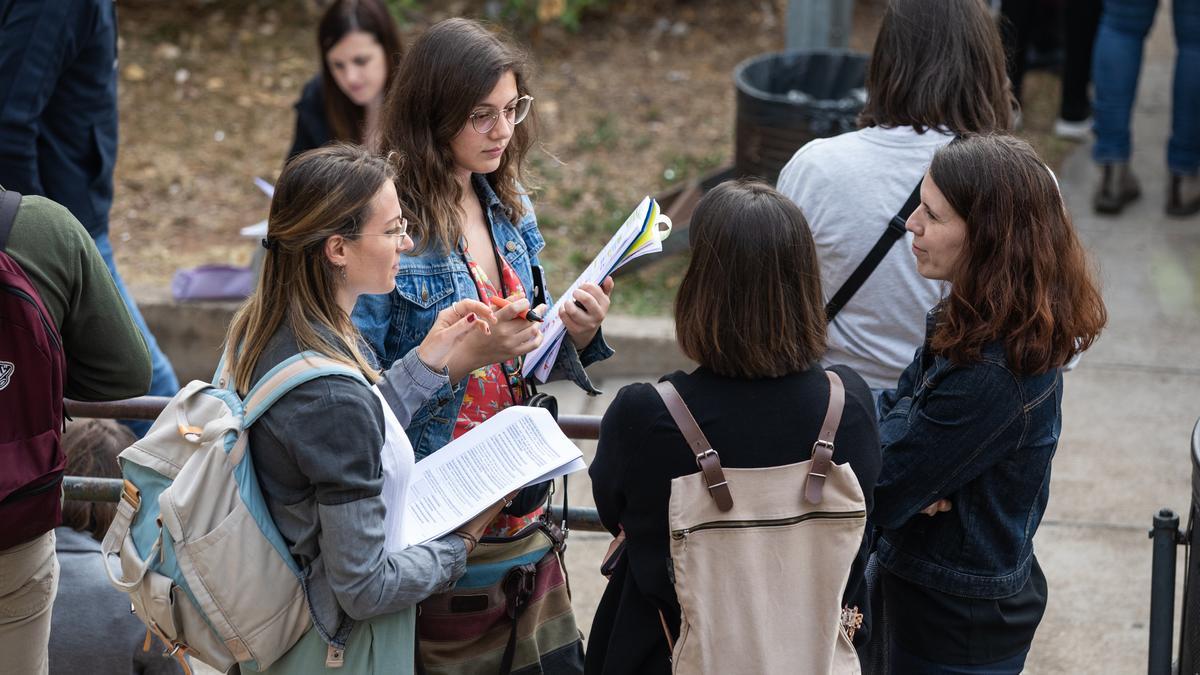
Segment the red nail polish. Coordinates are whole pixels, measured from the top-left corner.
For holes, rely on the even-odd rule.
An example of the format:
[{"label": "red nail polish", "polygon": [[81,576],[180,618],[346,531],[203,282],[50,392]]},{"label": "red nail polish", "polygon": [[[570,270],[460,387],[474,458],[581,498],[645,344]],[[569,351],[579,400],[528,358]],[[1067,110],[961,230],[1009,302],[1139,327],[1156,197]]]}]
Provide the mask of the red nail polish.
[{"label": "red nail polish", "polygon": [[468,323],[473,323],[476,319],[476,314],[472,313],[468,315],[466,319]]}]

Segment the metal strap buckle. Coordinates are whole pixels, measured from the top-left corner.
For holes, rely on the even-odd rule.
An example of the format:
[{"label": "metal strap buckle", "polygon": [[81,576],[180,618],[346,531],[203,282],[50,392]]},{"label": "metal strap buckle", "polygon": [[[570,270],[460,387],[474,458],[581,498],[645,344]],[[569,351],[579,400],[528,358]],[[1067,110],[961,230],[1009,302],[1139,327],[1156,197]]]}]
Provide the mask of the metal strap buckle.
[{"label": "metal strap buckle", "polygon": [[834,449],[834,445],[832,442],[823,440],[824,439],[818,439],[814,444],[812,450],[812,455],[815,456],[817,451],[818,447],[824,447],[828,449],[832,453]]},{"label": "metal strap buckle", "polygon": [[703,471],[705,468],[702,464],[702,460],[703,460],[710,456],[714,457],[719,461],[719,454],[714,449],[710,448],[695,456],[697,466]]},{"label": "metal strap buckle", "polygon": [[127,480],[124,480],[121,499],[131,505],[136,510],[140,504],[140,491],[134,484]]}]

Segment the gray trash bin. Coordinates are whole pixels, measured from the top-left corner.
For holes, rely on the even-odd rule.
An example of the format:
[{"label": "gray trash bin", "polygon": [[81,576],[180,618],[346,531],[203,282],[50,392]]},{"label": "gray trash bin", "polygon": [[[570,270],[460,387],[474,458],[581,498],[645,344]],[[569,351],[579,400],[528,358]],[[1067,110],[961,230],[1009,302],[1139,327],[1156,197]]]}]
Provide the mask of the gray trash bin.
[{"label": "gray trash bin", "polygon": [[737,93],[735,156],[736,175],[758,177],[774,183],[781,169],[799,148],[812,139],[832,136],[855,129],[855,120],[866,99],[864,84],[868,55],[845,50],[799,50],[787,52],[763,54],[744,61],[735,68],[733,76]]}]

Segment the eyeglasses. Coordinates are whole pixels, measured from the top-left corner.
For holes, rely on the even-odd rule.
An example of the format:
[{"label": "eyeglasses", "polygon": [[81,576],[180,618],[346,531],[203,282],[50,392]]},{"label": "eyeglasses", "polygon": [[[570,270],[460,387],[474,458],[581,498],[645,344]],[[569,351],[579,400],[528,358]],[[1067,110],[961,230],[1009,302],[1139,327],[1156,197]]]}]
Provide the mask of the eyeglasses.
[{"label": "eyeglasses", "polygon": [[397,240],[401,239],[407,235],[408,221],[406,217],[401,217],[396,225],[381,233],[355,233],[352,238],[363,236],[390,236]]},{"label": "eyeglasses", "polygon": [[514,126],[521,123],[527,116],[532,107],[533,97],[525,94],[519,98],[510,105],[498,111],[480,111],[472,113],[469,117],[470,122],[476,133],[487,134],[495,127],[502,112],[509,125]]}]

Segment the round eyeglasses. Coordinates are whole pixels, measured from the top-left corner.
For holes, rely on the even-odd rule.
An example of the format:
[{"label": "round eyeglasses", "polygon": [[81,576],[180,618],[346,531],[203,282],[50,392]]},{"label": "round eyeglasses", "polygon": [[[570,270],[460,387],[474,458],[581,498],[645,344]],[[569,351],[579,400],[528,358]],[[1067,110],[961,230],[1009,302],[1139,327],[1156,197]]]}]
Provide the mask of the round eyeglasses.
[{"label": "round eyeglasses", "polygon": [[472,113],[469,117],[470,122],[476,133],[486,134],[493,130],[502,112],[509,125],[514,126],[521,123],[527,116],[534,100],[532,96],[525,95],[518,98],[511,104],[501,110],[479,111]]}]

